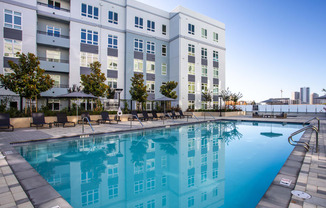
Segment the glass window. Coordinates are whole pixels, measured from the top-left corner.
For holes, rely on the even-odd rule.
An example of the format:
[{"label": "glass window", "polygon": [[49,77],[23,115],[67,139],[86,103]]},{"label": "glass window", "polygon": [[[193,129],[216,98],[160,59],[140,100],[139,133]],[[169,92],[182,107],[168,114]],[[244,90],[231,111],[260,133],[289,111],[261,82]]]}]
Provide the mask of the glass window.
[{"label": "glass window", "polygon": [[162,195],[162,207],[166,206],[167,201],[166,197],[167,198],[165,194],[163,197]]},{"label": "glass window", "polygon": [[83,192],[82,193],[82,206],[92,205],[99,202],[99,194],[98,189],[93,189],[95,190],[91,190]]},{"label": "glass window", "polygon": [[155,199],[147,201],[147,208],[155,208]]},{"label": "glass window", "polygon": [[218,51],[213,51],[213,61],[218,62]]},{"label": "glass window", "polygon": [[137,39],[135,39],[134,42],[134,50],[136,51],[143,52],[143,40]]},{"label": "glass window", "polygon": [[162,75],[166,75],[167,73],[167,64],[163,63],[161,67],[161,73]]},{"label": "glass window", "polygon": [[194,157],[188,157],[188,169],[190,169],[194,168]]},{"label": "glass window", "polygon": [[118,58],[113,56],[108,56],[107,59],[107,69],[112,70],[117,70],[118,68]]},{"label": "glass window", "polygon": [[193,63],[188,63],[188,74],[195,75],[195,64]]},{"label": "glass window", "polygon": [[58,11],[61,7],[61,2],[59,1],[48,0],[48,7],[58,9]]},{"label": "glass window", "polygon": [[155,93],[155,81],[146,81],[146,88],[148,93]]},{"label": "glass window", "polygon": [[201,33],[202,31],[201,37],[207,39],[207,29],[202,28]]},{"label": "glass window", "polygon": [[149,190],[154,190],[155,188],[155,178],[147,178],[146,185],[146,189]]},{"label": "glass window", "polygon": [[201,183],[203,183],[207,181],[207,171],[202,171],[201,174]]},{"label": "glass window", "polygon": [[147,53],[154,54],[155,54],[155,43],[153,42],[147,41]]},{"label": "glass window", "polygon": [[189,23],[188,26],[188,34],[190,34],[194,35],[195,33],[195,26]]},{"label": "glass window", "polygon": [[193,207],[194,205],[194,196],[190,196],[192,197],[188,197],[188,207]]},{"label": "glass window", "polygon": [[147,159],[146,162],[146,171],[154,171],[155,169],[155,159]]},{"label": "glass window", "polygon": [[118,184],[114,184],[116,185],[109,185],[108,187],[108,191],[109,197],[107,198],[112,199],[118,197]]},{"label": "glass window", "polygon": [[111,11],[109,11],[108,14],[108,21],[109,23],[118,24],[118,13]]},{"label": "glass window", "polygon": [[218,177],[218,168],[213,168],[212,173],[212,177],[213,179],[217,179]]},{"label": "glass window", "polygon": [[207,83],[202,83],[202,92],[207,92],[208,91],[207,87]]},{"label": "glass window", "polygon": [[203,59],[207,59],[207,48],[201,48],[201,58]]},{"label": "glass window", "polygon": [[162,45],[162,56],[167,56],[167,49],[166,45]]},{"label": "glass window", "polygon": [[162,27],[162,34],[165,35],[166,35],[167,31],[166,25],[163,24]]},{"label": "glass window", "polygon": [[98,7],[93,7],[92,5],[88,5],[83,3],[81,5],[81,15],[86,17],[86,16],[90,18],[98,19],[99,11]]},{"label": "glass window", "polygon": [[[201,164],[202,166],[207,165],[207,154],[202,154],[201,157]],[[205,148],[207,147],[207,139],[204,140],[205,142],[206,140],[206,146],[203,147],[203,143],[202,145],[202,148]],[[203,142],[203,138],[202,141]]]},{"label": "glass window", "polygon": [[16,54],[17,52],[21,53],[22,51],[22,46],[21,41],[14,40],[10,39],[4,39],[4,56],[7,57],[17,57]]},{"label": "glass window", "polygon": [[114,49],[118,48],[118,37],[113,35],[110,35],[109,33],[108,38],[108,48],[116,48]]},{"label": "glass window", "polygon": [[108,87],[109,85],[111,89],[116,89],[117,87],[117,79],[115,78],[107,78],[108,82]]},{"label": "glass window", "polygon": [[219,68],[215,67],[213,69],[213,78],[218,78],[218,69]]},{"label": "glass window", "polygon": [[218,42],[218,33],[214,32],[213,33],[213,41]]},{"label": "glass window", "polygon": [[51,79],[55,80],[54,81],[54,83],[53,87],[56,88],[60,88],[60,75],[54,75],[50,74]]},{"label": "glass window", "polygon": [[202,65],[202,75],[203,77],[207,77],[207,66],[206,65]]},{"label": "glass window", "polygon": [[193,187],[194,185],[194,175],[189,175],[188,178],[188,187]]},{"label": "glass window", "polygon": [[143,60],[138,59],[134,59],[134,71],[137,72],[143,72]]},{"label": "glass window", "polygon": [[87,53],[85,52],[81,52],[81,61],[80,66],[83,67],[90,67],[90,64],[96,61],[98,61],[98,54]]},{"label": "glass window", "polygon": [[188,151],[193,150],[194,150],[195,146],[195,139],[191,138],[188,138]]},{"label": "glass window", "polygon": [[142,180],[138,180],[140,181],[135,181],[134,186],[134,192],[135,194],[142,193],[144,188],[144,181]]},{"label": "glass window", "polygon": [[142,18],[135,16],[135,27],[138,28],[143,29],[143,18]]},{"label": "glass window", "polygon": [[188,44],[188,55],[191,56],[195,56],[195,46],[191,44]]},{"label": "glass window", "polygon": [[82,4],[81,7],[81,14],[82,16],[86,16],[87,14],[87,10],[86,12],[87,5],[86,4]]},{"label": "glass window", "polygon": [[88,29],[86,34],[86,29],[81,29],[81,43],[85,43],[94,45],[98,45],[98,32],[90,30],[89,31]]},{"label": "glass window", "polygon": [[207,200],[207,192],[203,192],[202,194],[201,192],[201,200],[202,202]]},{"label": "glass window", "polygon": [[153,32],[155,32],[155,22],[153,21],[147,20],[147,30]]},{"label": "glass window", "polygon": [[195,82],[188,82],[188,94],[194,94],[195,92]]},{"label": "glass window", "polygon": [[155,62],[151,61],[147,61],[146,64],[146,72],[149,73],[155,73]]},{"label": "glass window", "polygon": [[188,101],[188,109],[195,109],[195,102],[193,101]]},{"label": "glass window", "polygon": [[20,12],[18,12],[10,10],[5,9],[4,12],[4,27],[12,28],[17,29],[21,29],[21,16],[22,16]]},{"label": "glass window", "polygon": [[217,88],[219,88],[218,84],[213,84],[213,94],[218,94],[219,89]]},{"label": "glass window", "polygon": [[50,50],[46,50],[46,60],[50,62],[60,62],[60,60],[61,52],[59,51]]},{"label": "glass window", "polygon": [[59,28],[52,26],[47,25],[46,28],[48,37],[49,36],[60,37],[61,32],[61,28]]}]

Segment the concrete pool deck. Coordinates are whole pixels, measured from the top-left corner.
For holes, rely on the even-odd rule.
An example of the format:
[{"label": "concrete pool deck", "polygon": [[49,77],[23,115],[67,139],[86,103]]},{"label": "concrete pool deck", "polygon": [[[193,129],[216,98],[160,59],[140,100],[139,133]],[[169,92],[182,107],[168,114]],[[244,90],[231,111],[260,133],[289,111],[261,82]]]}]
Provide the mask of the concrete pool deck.
[{"label": "concrete pool deck", "polygon": [[[40,129],[33,128],[17,129],[13,132],[0,132],[0,150],[6,157],[2,158],[0,153],[0,208],[5,207],[53,207],[57,205],[61,207],[71,207],[19,154],[15,151],[10,143],[34,140],[40,140],[74,136],[81,135],[81,125],[77,125],[76,127],[70,128],[55,127],[51,129],[44,128]],[[311,149],[307,153],[299,147],[296,147],[264,196],[258,205],[260,207],[326,207],[326,150],[325,146],[326,142],[326,118],[321,116],[321,127],[319,135],[319,152],[315,153],[313,148],[315,141],[315,137],[311,130],[306,131],[302,139],[310,140]],[[122,122],[118,124],[104,124],[93,126],[96,133],[116,132],[142,129],[142,126],[134,120],[132,128],[130,128],[130,122]],[[251,121],[287,122],[302,123],[311,118],[303,116],[284,119],[258,118],[252,118],[248,116],[238,116],[236,117],[219,117],[216,119],[223,119]],[[195,119],[180,119],[174,121],[166,120],[163,126],[163,121],[144,122],[144,128],[149,128],[176,125],[199,122]],[[296,197],[291,196],[290,191],[294,189],[304,191],[312,195],[312,198],[304,201]],[[292,183],[289,188],[281,185],[278,183],[282,177],[292,179]],[[93,133],[89,126],[85,126],[85,135]],[[204,117],[199,117],[200,121],[204,121]]]}]

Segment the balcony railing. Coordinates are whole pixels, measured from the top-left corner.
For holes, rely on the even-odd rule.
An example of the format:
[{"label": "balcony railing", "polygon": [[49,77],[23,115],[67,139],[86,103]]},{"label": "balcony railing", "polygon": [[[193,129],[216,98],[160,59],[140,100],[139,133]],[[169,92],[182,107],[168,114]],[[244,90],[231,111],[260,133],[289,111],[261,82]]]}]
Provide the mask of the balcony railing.
[{"label": "balcony railing", "polygon": [[71,10],[63,8],[59,7],[44,3],[40,2],[37,2],[38,5],[46,6],[47,7],[52,8],[63,11],[67,12],[71,12],[69,11]]},{"label": "balcony railing", "polygon": [[40,61],[45,61],[59,63],[69,63],[69,60],[59,59],[50,58],[42,57],[38,57]]},{"label": "balcony railing", "polygon": [[69,39],[69,36],[65,35],[57,34],[44,31],[37,30],[38,35],[39,34],[55,37]]}]

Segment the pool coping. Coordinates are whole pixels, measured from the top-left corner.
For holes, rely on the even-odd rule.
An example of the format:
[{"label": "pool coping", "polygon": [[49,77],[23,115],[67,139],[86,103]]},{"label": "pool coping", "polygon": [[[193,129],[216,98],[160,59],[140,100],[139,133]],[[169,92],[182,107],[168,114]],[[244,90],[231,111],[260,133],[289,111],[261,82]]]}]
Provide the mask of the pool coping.
[{"label": "pool coping", "polygon": [[[53,141],[73,137],[76,139],[81,138],[91,134],[77,134],[75,135],[52,137],[45,139],[40,139],[11,143],[12,151],[5,151],[4,154],[9,165],[21,186],[35,207],[45,208],[52,207],[59,205],[60,208],[66,207],[68,208],[73,207],[38,173],[13,147],[18,144],[21,145],[25,143]],[[289,176],[286,165],[288,162],[291,168],[291,162],[297,162],[301,161],[301,165],[296,169],[298,169],[296,178],[292,180],[297,182],[298,175],[301,168],[305,153],[303,155],[302,151],[304,151],[302,147],[296,146],[282,167],[282,168],[256,207],[265,207],[267,203],[274,205],[278,205],[279,203],[273,199],[270,195],[275,193],[278,194],[280,188],[277,182],[279,182],[279,178],[284,175]],[[201,121],[196,121],[184,123],[172,123],[163,125],[140,128],[111,131],[98,132],[93,135],[106,134],[115,134],[123,132],[131,132],[136,131],[162,128],[166,128],[185,125],[203,123],[218,121],[229,121],[252,122],[278,123],[297,124],[301,124],[304,122],[290,122],[258,120],[237,119],[231,118],[229,119],[225,118]],[[287,202],[286,208],[289,204],[291,199],[291,195],[289,195]],[[308,132],[306,130],[300,139],[300,142]],[[290,185],[294,187],[295,183]],[[284,194],[282,194],[282,198],[284,198]],[[311,138],[311,131],[310,136]]]}]

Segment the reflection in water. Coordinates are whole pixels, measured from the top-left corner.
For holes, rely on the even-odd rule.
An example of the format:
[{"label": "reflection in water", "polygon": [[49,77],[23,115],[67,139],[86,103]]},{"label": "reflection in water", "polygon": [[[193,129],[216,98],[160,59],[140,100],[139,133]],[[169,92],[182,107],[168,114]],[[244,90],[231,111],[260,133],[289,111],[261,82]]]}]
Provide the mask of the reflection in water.
[{"label": "reflection in water", "polygon": [[224,203],[225,177],[225,144],[242,137],[236,126],[233,122],[201,124],[133,133],[123,134],[119,136],[111,135],[85,139],[79,139],[55,143],[38,144],[19,147],[20,152],[31,165],[69,202],[74,207],[203,207],[222,207]]}]

